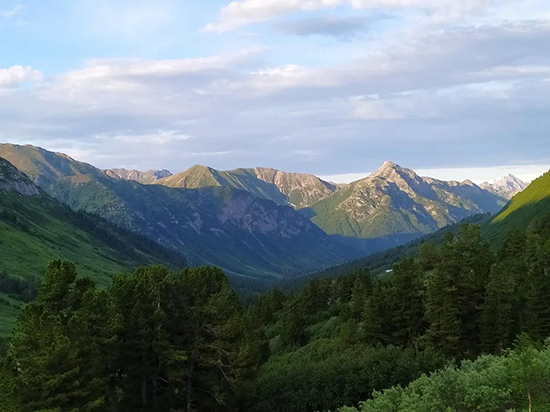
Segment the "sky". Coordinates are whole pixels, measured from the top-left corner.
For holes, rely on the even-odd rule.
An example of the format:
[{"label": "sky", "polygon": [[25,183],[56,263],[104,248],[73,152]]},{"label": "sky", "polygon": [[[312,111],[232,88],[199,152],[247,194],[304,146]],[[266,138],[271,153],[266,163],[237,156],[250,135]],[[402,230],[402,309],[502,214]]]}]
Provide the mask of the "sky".
[{"label": "sky", "polygon": [[512,173],[528,181],[550,168],[550,0],[529,0],[194,0],[49,0],[17,1],[0,0],[0,141],[41,146],[105,168],[168,169],[176,173],[198,163],[221,169],[259,166],[316,174],[341,183],[361,177],[390,160],[433,177],[481,182]]}]

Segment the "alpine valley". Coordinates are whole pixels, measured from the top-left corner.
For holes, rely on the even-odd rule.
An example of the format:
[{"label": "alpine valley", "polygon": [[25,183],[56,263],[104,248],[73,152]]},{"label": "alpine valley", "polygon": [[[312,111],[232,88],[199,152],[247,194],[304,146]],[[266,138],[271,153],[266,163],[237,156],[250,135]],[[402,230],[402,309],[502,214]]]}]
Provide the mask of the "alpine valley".
[{"label": "alpine valley", "polygon": [[32,180],[42,194],[75,212],[85,212],[101,218],[117,227],[146,237],[163,248],[186,257],[191,265],[213,264],[221,267],[246,289],[262,288],[278,279],[293,277],[384,250],[437,230],[473,215],[498,212],[507,202],[506,193],[484,189],[471,182],[447,182],[419,176],[413,171],[387,161],[381,168],[365,178],[347,185],[336,185],[312,175],[285,172],[266,168],[242,169],[223,171],[197,165],[175,175],[166,170],[141,171],[118,169],[101,170],[63,154],[28,145],[1,144],[0,155]]},{"label": "alpine valley", "polygon": [[[223,171],[197,165],[184,172],[105,170],[37,147],[2,144],[0,150],[0,343],[10,341],[0,371],[0,388],[9,394],[0,407],[29,403],[29,410],[47,410],[48,405],[83,405],[124,405],[120,410],[171,410],[171,405],[185,405],[181,392],[191,395],[192,403],[174,410],[196,411],[194,404],[206,405],[204,410],[298,412],[320,410],[357,411],[340,406],[361,404],[373,411],[385,410],[389,397],[404,397],[420,385],[442,386],[436,380],[445,378],[453,389],[467,378],[465,398],[476,398],[473,371],[482,373],[488,387],[501,387],[499,363],[524,366],[513,385],[517,389],[497,405],[522,405],[522,383],[533,368],[522,349],[501,353],[515,338],[502,324],[540,340],[547,335],[547,272],[550,215],[548,173],[527,186],[512,176],[505,179],[525,188],[508,201],[510,184],[495,184],[489,192],[470,181],[447,182],[421,176],[390,161],[365,178],[342,186],[311,176],[260,168]],[[479,358],[474,365],[439,371],[451,360],[486,352],[496,356]],[[40,388],[50,375],[57,380],[55,393],[40,397],[25,382]],[[541,347],[531,354],[547,373],[547,350]],[[72,372],[82,379],[86,391],[73,391]],[[493,392],[483,386],[483,406],[493,401]],[[371,399],[372,393],[395,385],[399,388]],[[533,388],[533,399],[539,404],[546,391]],[[82,364],[101,365],[80,373]],[[153,359],[144,372],[140,368],[144,359]],[[414,412],[427,409],[414,403]],[[55,396],[63,390],[72,397]]]}]

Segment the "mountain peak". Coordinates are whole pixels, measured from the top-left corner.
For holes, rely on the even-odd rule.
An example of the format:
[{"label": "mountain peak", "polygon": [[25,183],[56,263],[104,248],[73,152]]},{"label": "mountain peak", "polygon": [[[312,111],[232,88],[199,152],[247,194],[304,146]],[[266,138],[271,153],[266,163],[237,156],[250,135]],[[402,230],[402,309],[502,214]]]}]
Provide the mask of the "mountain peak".
[{"label": "mountain peak", "polygon": [[398,176],[402,177],[407,175],[411,178],[415,178],[417,174],[413,171],[402,167],[396,163],[391,161],[385,161],[380,168],[367,177],[367,179],[374,177],[381,177],[387,179],[397,178]]},{"label": "mountain peak", "polygon": [[116,169],[109,169],[103,170],[108,176],[119,179],[136,181],[140,183],[147,184],[151,184],[158,180],[171,176],[172,174],[171,172],[165,169],[157,170],[140,171],[138,170],[129,170],[122,168],[118,168]]},{"label": "mountain peak", "polygon": [[511,174],[510,174],[499,179],[494,180],[492,183],[486,182],[480,185],[480,187],[490,192],[501,196],[507,199],[511,199],[513,197],[518,193],[524,190],[528,185],[520,179],[515,176]]},{"label": "mountain peak", "polygon": [[400,168],[400,166],[394,162],[387,160],[383,163],[383,164],[380,169],[393,169]]}]

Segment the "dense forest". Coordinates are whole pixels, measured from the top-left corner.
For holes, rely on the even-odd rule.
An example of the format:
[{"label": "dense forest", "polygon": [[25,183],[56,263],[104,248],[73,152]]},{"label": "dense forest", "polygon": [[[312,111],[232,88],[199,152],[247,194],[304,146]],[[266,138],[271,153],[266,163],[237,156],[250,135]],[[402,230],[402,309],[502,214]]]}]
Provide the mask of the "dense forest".
[{"label": "dense forest", "polygon": [[74,264],[58,261],[51,263],[38,290],[38,296],[23,310],[13,337],[6,346],[0,365],[0,411],[297,411],[347,411],[359,406],[361,411],[469,411],[548,410],[550,389],[549,350],[543,343],[550,335],[550,217],[533,221],[529,228],[510,232],[502,247],[494,252],[482,238],[479,226],[465,224],[457,234],[448,233],[441,244],[422,243],[417,258],[406,258],[385,275],[372,276],[364,269],[347,275],[315,279],[294,295],[273,290],[246,306],[241,303],[221,270],[209,267],[172,272],[161,266],[139,268],[135,273],[117,275],[108,289],[97,288],[90,280],[79,278]]}]

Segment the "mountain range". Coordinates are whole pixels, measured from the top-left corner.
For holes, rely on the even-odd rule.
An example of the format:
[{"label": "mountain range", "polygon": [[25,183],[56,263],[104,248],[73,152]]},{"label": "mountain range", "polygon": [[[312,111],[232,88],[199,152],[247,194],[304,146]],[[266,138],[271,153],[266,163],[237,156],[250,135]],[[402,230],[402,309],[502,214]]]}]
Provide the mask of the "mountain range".
[{"label": "mountain range", "polygon": [[[177,188],[227,187],[247,191],[256,197],[271,200],[278,204],[293,206],[329,234],[345,238],[366,239],[385,239],[394,238],[396,242],[433,231],[477,213],[495,213],[503,207],[511,196],[525,188],[525,184],[518,179],[511,176],[481,187],[470,181],[458,182],[447,182],[435,179],[419,177],[413,170],[403,168],[392,162],[386,162],[381,168],[365,178],[347,185],[338,186],[312,175],[282,172],[274,169],[258,168],[219,171],[209,167],[197,165],[185,171],[157,180],[151,183]],[[361,245],[355,241],[355,246]],[[137,180],[130,175],[130,179]]]},{"label": "mountain range", "polygon": [[415,236],[432,232],[470,216],[481,213],[496,213],[507,203],[504,198],[482,189],[470,181],[458,182],[454,181],[448,182],[419,176],[412,170],[403,168],[393,162],[385,162],[382,167],[367,177],[350,184],[329,197],[313,205],[308,212],[311,220],[328,233],[346,237],[368,239],[402,235]]},{"label": "mountain range", "polygon": [[38,186],[52,197],[76,211],[81,210],[99,215],[119,227],[142,234],[168,248],[186,253],[193,265],[210,264],[222,267],[231,273],[249,276],[275,278],[302,273],[357,257],[360,252],[343,247],[331,241],[330,237],[308,219],[290,207],[278,205],[272,201],[256,197],[246,191],[223,187],[203,187],[195,189],[172,188],[161,185],[144,185],[135,181],[112,177],[103,171],[83,162],[79,162],[63,154],[50,152],[37,147],[2,144],[0,148],[0,156],[6,159],[31,178]]},{"label": "mountain range", "polygon": [[419,176],[413,171],[388,161],[368,177],[346,185],[336,185],[309,174],[289,173],[261,167],[223,171],[198,165],[182,172],[173,174],[166,170],[141,172],[136,170],[114,169],[101,170],[89,164],[77,161],[66,155],[27,145],[0,144],[0,155],[29,177],[43,192],[75,211],[85,211],[99,216],[122,229],[144,235],[163,247],[186,254],[192,264],[214,264],[237,276],[272,279],[294,276],[389,248],[479,213],[496,213],[507,203],[506,196],[481,188],[470,181],[448,182]]},{"label": "mountain range", "polygon": [[112,176],[127,180],[134,180],[142,183],[163,185],[168,187],[194,189],[208,187],[226,187],[234,189],[247,191],[256,197],[270,200],[280,205],[288,205],[297,209],[307,207],[329,196],[337,191],[337,185],[325,181],[313,175],[294,173],[286,173],[275,169],[255,167],[247,169],[245,168],[227,171],[220,171],[206,166],[196,165],[184,171],[174,174],[164,170],[141,172],[135,170],[115,169],[107,170],[106,173]]}]

